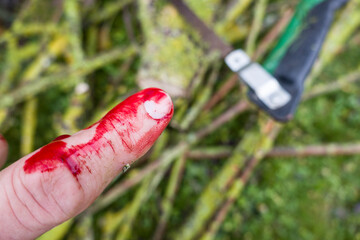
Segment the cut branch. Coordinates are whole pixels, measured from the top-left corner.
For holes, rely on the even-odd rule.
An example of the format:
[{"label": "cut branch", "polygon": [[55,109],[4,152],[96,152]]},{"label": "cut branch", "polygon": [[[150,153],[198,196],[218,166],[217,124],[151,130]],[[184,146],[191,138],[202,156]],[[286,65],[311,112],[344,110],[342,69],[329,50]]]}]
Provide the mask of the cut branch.
[{"label": "cut branch", "polygon": [[296,148],[292,147],[277,147],[275,148],[267,154],[267,157],[296,157],[319,156],[330,156],[349,155],[353,155],[360,154],[360,143],[352,143],[348,144],[341,144],[315,145],[311,146],[299,147]]},{"label": "cut branch", "polygon": [[293,15],[293,9],[287,9],[284,13],[282,17],[280,19],[275,25],[263,39],[258,46],[256,51],[254,54],[253,59],[256,60],[263,57],[267,51],[277,38],[284,29],[287,26]]},{"label": "cut branch", "polygon": [[303,101],[305,101],[315,97],[323,95],[334,92],[342,88],[353,86],[349,84],[356,82],[360,80],[360,74],[359,70],[357,70],[345,76],[334,82],[328,83],[313,87],[311,90],[304,94],[303,99]]},{"label": "cut branch", "polygon": [[[278,158],[285,157],[300,157],[323,156],[348,156],[360,154],[360,143],[352,143],[342,144],[332,143],[334,144],[318,145],[314,145],[298,147],[294,147],[284,146],[276,147],[266,154],[266,157]],[[203,148],[191,150],[187,154],[188,157],[194,160],[209,159],[211,160],[216,159],[223,159],[227,158],[231,155],[233,151],[233,147],[214,147],[210,148]]]},{"label": "cut branch", "polygon": [[216,129],[221,126],[225,123],[232,119],[239,114],[243,112],[249,108],[249,104],[247,101],[243,100],[241,101],[240,101],[235,105],[229,109],[224,113],[217,118],[210,124],[206,127],[200,130],[196,133],[195,134],[198,139],[202,138],[212,132]]},{"label": "cut branch", "polygon": [[[25,84],[19,87],[13,91],[7,94],[3,94],[0,98],[0,108],[5,108],[21,102],[30,97],[32,97],[57,85],[61,84],[65,84],[68,86],[75,86],[81,78],[79,77],[85,76],[106,65],[110,63],[121,59],[125,59],[136,51],[135,47],[127,47],[126,49],[118,48],[106,53],[101,54],[94,58],[93,59],[85,60],[80,64],[74,67],[66,68],[59,72],[49,76],[42,77],[35,81],[30,84]],[[70,79],[72,81],[65,81]]]},{"label": "cut branch", "polygon": [[220,88],[213,96],[207,104],[205,105],[204,110],[206,111],[210,111],[219,101],[223,99],[238,82],[239,81],[238,78],[237,74],[232,74]]}]

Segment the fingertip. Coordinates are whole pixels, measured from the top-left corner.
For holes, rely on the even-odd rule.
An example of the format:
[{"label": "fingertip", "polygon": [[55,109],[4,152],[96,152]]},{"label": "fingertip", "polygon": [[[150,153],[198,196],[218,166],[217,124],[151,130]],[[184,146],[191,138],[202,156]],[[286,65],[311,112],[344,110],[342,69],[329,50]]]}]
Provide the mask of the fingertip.
[{"label": "fingertip", "polygon": [[169,95],[163,90],[156,88],[147,88],[129,97],[119,104],[106,115],[98,122],[97,130],[106,128],[106,131],[102,130],[101,132],[107,132],[107,138],[121,143],[118,148],[121,152],[116,155],[120,155],[129,160],[123,162],[119,169],[122,169],[123,165],[130,164],[135,160],[147,152],[169,123],[173,115],[173,104]]},{"label": "fingertip", "polygon": [[156,120],[163,119],[164,117],[168,117],[171,118],[173,114],[173,104],[170,96],[164,91],[160,89],[154,88],[149,88],[149,89],[142,90],[147,94],[147,98],[145,99],[144,106],[145,110],[150,117]]},{"label": "fingertip", "polygon": [[8,144],[5,138],[0,134],[0,167],[2,167],[5,163],[7,158],[8,152]]}]

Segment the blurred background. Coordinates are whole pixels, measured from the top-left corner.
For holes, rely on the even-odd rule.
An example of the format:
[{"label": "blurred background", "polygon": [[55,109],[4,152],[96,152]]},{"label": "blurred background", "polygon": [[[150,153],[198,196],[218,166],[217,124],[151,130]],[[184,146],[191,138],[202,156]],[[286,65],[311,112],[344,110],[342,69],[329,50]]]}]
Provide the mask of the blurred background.
[{"label": "blurred background", "polygon": [[[45,234],[39,239],[298,239],[360,239],[360,85],[360,0],[351,0],[337,12],[320,54],[308,79],[302,101],[293,119],[285,124],[278,124],[246,99],[246,88],[226,66],[217,52],[212,50],[191,25],[187,23],[172,5],[165,0],[0,0],[0,131],[9,142],[10,152],[6,166],[62,134],[72,134],[96,121],[115,105],[141,88],[155,86],[167,90],[175,103],[175,113],[172,121],[150,152],[114,181],[91,207],[82,214]],[[269,69],[276,62],[275,49],[286,50],[285,40],[289,43],[304,27],[301,21],[320,0],[185,0],[190,8],[225,41],[237,48],[243,48],[249,56]]]}]

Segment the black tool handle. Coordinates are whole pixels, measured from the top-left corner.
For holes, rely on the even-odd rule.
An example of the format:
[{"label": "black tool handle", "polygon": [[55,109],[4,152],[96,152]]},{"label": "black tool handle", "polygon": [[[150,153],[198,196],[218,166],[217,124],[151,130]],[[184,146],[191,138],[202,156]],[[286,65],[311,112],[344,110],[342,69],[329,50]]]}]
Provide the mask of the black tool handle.
[{"label": "black tool handle", "polygon": [[278,80],[281,86],[287,90],[292,96],[291,100],[284,106],[278,109],[271,110],[258,99],[254,91],[250,90],[248,94],[250,99],[271,115],[275,119],[282,122],[285,122],[293,118],[294,113],[300,101],[304,87],[304,82],[308,75],[318,55],[333,19],[334,14],[336,10],[349,0],[325,0],[317,5],[311,10],[306,18],[304,26],[305,27],[297,38],[291,45],[275,70],[274,75]]}]

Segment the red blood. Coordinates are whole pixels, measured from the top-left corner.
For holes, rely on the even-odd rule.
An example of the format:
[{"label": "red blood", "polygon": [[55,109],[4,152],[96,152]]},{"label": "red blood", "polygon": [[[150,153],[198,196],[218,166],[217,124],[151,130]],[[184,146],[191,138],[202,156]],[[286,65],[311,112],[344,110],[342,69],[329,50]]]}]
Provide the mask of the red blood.
[{"label": "red blood", "polygon": [[[70,135],[63,135],[58,137],[52,142],[42,148],[28,159],[27,159],[23,168],[26,173],[32,173],[37,171],[44,172],[50,172],[61,166],[67,167],[76,178],[85,167],[91,174],[91,170],[87,167],[85,154],[94,151],[98,155],[105,146],[110,146],[115,154],[115,148],[110,140],[102,136],[109,131],[115,130],[121,138],[123,145],[127,152],[140,156],[157,138],[161,134],[161,130],[169,123],[173,113],[173,109],[165,116],[161,119],[157,119],[157,125],[147,133],[135,144],[131,144],[131,136],[142,128],[142,121],[136,119],[139,106],[149,99],[156,102],[167,96],[161,89],[150,88],[133,95],[128,98],[119,104],[104,116],[98,123],[94,137],[87,143],[74,146],[68,146],[63,140]],[[114,127],[114,123],[126,126],[124,131],[119,131]]]},{"label": "red blood", "polygon": [[71,135],[64,134],[66,135],[61,135],[55,138],[53,141],[56,141],[65,139],[71,136]]},{"label": "red blood", "polygon": [[77,176],[81,171],[81,170],[77,163],[69,156],[73,155],[76,149],[72,148],[66,148],[66,143],[62,141],[55,141],[43,147],[36,153],[27,160],[24,166],[24,171],[27,173],[31,173],[36,171],[47,172],[52,171],[63,164],[71,171],[74,176]]}]

